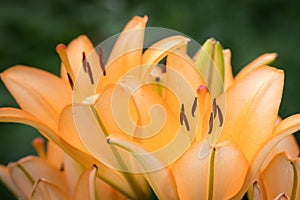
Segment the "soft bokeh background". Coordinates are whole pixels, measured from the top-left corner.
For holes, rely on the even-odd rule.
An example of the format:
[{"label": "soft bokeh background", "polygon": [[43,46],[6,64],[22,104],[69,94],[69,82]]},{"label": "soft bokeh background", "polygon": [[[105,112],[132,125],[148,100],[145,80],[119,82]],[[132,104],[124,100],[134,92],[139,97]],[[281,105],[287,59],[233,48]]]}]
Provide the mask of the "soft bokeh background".
[{"label": "soft bokeh background", "polygon": [[[17,64],[34,66],[58,74],[60,61],[55,51],[55,46],[59,43],[66,43],[81,34],[87,34],[96,45],[108,37],[119,32],[128,20],[135,15],[149,15],[148,26],[163,27],[176,30],[188,35],[202,44],[207,38],[213,37],[222,42],[223,46],[232,50],[234,71],[236,73],[245,65],[261,53],[275,51],[280,55],[274,65],[285,70],[286,77],[284,94],[280,112],[281,117],[286,117],[295,113],[300,113],[300,58],[299,54],[300,40],[300,1],[294,0],[235,0],[227,1],[201,0],[193,1],[171,0],[164,1],[160,0],[145,1],[135,0],[90,0],[86,1],[80,0],[75,1],[67,0],[39,1],[10,0],[0,2],[0,71]],[[39,135],[33,128],[22,125],[0,123],[0,164],[6,164],[34,152],[31,146],[31,139]],[[17,106],[8,94],[1,82],[0,89],[0,106]],[[0,186],[0,199],[8,199],[13,198]]]}]

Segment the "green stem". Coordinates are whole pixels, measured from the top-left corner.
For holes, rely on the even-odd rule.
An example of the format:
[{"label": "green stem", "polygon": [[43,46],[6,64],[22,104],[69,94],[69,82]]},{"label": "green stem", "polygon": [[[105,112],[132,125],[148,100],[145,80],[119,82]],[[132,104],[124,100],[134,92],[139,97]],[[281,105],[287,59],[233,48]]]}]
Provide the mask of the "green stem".
[{"label": "green stem", "polygon": [[209,171],[209,189],[208,200],[212,200],[213,198],[214,182],[214,171],[215,159],[215,155],[216,149],[214,148],[213,147],[210,158],[210,161],[209,166],[210,164]]},{"label": "green stem", "polygon": [[298,174],[297,169],[294,162],[291,162],[293,169],[294,177],[293,181],[293,185],[291,197],[291,200],[295,200],[296,199],[296,195],[298,186]]},{"label": "green stem", "polygon": [[[136,192],[138,197],[142,197],[144,196],[142,192],[135,188],[138,188],[138,185],[132,176],[129,173],[125,172],[129,170],[128,169],[120,154],[115,147],[111,146],[112,151],[122,169],[123,169],[124,172],[121,172],[130,185],[132,189],[132,190]],[[105,137],[109,137],[109,133],[102,120],[97,110],[93,104],[92,106],[90,106],[91,109],[94,114],[101,129],[103,130]]]}]

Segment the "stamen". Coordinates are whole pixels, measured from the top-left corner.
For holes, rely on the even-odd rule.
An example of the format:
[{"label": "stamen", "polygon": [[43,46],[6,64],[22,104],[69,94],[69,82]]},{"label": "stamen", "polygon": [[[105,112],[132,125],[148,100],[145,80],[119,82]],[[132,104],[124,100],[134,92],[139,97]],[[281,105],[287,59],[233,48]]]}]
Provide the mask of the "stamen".
[{"label": "stamen", "polygon": [[185,125],[187,130],[189,131],[190,129],[189,125],[188,120],[185,114],[184,104],[183,103],[181,107],[180,118],[180,123],[182,126],[184,122]]},{"label": "stamen", "polygon": [[96,164],[93,164],[93,167],[97,169],[95,170],[98,170],[98,168]]},{"label": "stamen", "polygon": [[183,112],[183,120],[187,130],[188,132],[190,129],[189,125],[188,120],[185,114]]},{"label": "stamen", "polygon": [[253,199],[263,199],[262,196],[261,188],[260,187],[258,183],[256,182],[254,182],[253,187],[253,192],[252,196],[253,194]]},{"label": "stamen", "polygon": [[40,137],[35,138],[32,142],[32,145],[36,151],[40,158],[46,158],[46,156],[44,148],[44,140]]},{"label": "stamen", "polygon": [[213,101],[213,106],[214,120],[216,117],[217,113],[217,109],[216,98],[214,98]]},{"label": "stamen", "polygon": [[64,163],[61,163],[59,171],[60,170],[62,173],[64,171],[65,167],[64,168]]},{"label": "stamen", "polygon": [[82,52],[83,57],[82,55],[83,68],[86,73],[87,71],[88,66],[86,65],[88,65],[87,62],[85,52]]},{"label": "stamen", "polygon": [[160,77],[155,77],[155,81],[158,82],[160,82]]},{"label": "stamen", "polygon": [[223,124],[223,115],[220,107],[219,106],[218,104],[216,107],[217,109],[219,121],[220,122],[219,126],[220,128]]},{"label": "stamen", "polygon": [[183,103],[181,107],[180,118],[180,124],[183,125],[184,117],[184,105]]},{"label": "stamen", "polygon": [[94,81],[92,72],[89,62],[87,62],[87,70],[92,86],[94,83]]},{"label": "stamen", "polygon": [[167,71],[167,63],[166,65],[167,59],[164,59],[163,62],[162,66],[161,70],[162,68],[162,73],[166,73]]},{"label": "stamen", "polygon": [[195,97],[192,107],[192,116],[195,117],[195,113],[197,106],[197,97]]},{"label": "stamen", "polygon": [[103,74],[103,76],[106,76],[106,73],[104,61],[104,54],[102,49],[100,45],[98,49],[99,49],[99,60],[100,66],[102,70]]},{"label": "stamen", "polygon": [[211,134],[213,129],[213,113],[212,111],[210,116],[209,123],[209,127],[208,134]]},{"label": "stamen", "polygon": [[200,93],[207,93],[209,91],[207,87],[203,85],[200,85],[197,90],[198,95]]},{"label": "stamen", "polygon": [[63,63],[66,70],[69,74],[72,80],[73,83],[75,79],[75,76],[71,67],[67,54],[67,47],[63,44],[58,44],[56,47],[56,51],[58,54],[62,62]]},{"label": "stamen", "polygon": [[279,195],[274,198],[274,200],[289,200],[293,198],[291,198],[285,193],[280,193]]},{"label": "stamen", "polygon": [[68,80],[72,90],[73,90],[74,86],[74,84],[71,77],[69,73],[67,73]]},{"label": "stamen", "polygon": [[92,86],[94,83],[94,81],[92,73],[91,67],[89,63],[86,58],[85,52],[82,52],[82,58],[83,68],[86,74],[87,73],[88,73]]}]

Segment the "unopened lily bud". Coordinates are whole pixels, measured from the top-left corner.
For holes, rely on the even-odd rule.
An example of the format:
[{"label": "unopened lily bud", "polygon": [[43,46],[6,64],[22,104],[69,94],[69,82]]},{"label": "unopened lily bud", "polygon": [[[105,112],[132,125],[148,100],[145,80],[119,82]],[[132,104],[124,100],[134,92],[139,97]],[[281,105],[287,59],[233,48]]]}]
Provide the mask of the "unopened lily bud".
[{"label": "unopened lily bud", "polygon": [[217,41],[212,38],[207,40],[194,56],[194,61],[199,70],[202,74],[206,81],[209,88],[211,92],[214,96],[219,96],[222,92],[223,94],[224,86],[223,88],[224,80],[224,59],[222,51],[223,49],[222,45]]}]

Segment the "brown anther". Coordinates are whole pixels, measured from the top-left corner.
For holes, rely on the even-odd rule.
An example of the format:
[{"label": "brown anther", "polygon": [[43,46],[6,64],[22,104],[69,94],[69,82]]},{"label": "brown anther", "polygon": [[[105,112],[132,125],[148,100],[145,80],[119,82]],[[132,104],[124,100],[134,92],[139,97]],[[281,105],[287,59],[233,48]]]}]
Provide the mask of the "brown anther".
[{"label": "brown anther", "polygon": [[211,134],[213,129],[213,113],[212,111],[210,116],[209,123],[209,127],[208,134]]},{"label": "brown anther", "polygon": [[160,77],[155,77],[155,81],[158,82],[160,82]]},{"label": "brown anther", "polygon": [[71,77],[69,73],[67,73],[67,77],[72,90],[73,90],[74,86],[74,84]]},{"label": "brown anther", "polygon": [[95,170],[98,170],[98,168],[96,164],[93,164],[93,167],[97,169]]},{"label": "brown anther", "polygon": [[192,107],[192,116],[195,117],[195,113],[197,106],[197,97],[195,97]]},{"label": "brown anther", "polygon": [[185,114],[183,114],[183,120],[187,130],[188,132],[190,129],[189,125],[188,120]]},{"label": "brown anther", "polygon": [[184,115],[184,105],[183,103],[181,107],[180,118],[180,124],[183,125],[184,117],[185,113]]},{"label": "brown anther", "polygon": [[98,49],[99,49],[99,63],[103,73],[103,76],[106,76],[105,64],[104,63],[104,54],[102,49],[100,45]]},{"label": "brown anther", "polygon": [[162,73],[166,73],[167,71],[167,59],[165,59],[162,65],[162,69],[161,67],[162,70]]},{"label": "brown anther", "polygon": [[65,167],[64,168],[64,163],[61,163],[59,171],[60,170],[62,172],[63,172]]},{"label": "brown anther", "polygon": [[219,126],[220,128],[223,124],[223,114],[220,107],[218,106],[220,105],[215,106],[217,107],[218,116],[219,120]]},{"label": "brown anther", "polygon": [[213,114],[214,114],[213,118],[215,119],[217,114],[217,107],[216,98],[214,98],[213,101],[213,106],[212,104],[213,110]]},{"label": "brown anther", "polygon": [[94,81],[92,72],[89,62],[87,62],[87,73],[88,73],[92,86],[94,83]]},{"label": "brown anther", "polygon": [[82,58],[83,68],[86,73],[87,71],[88,66],[87,62],[85,52],[82,52],[82,56],[83,54]]}]

